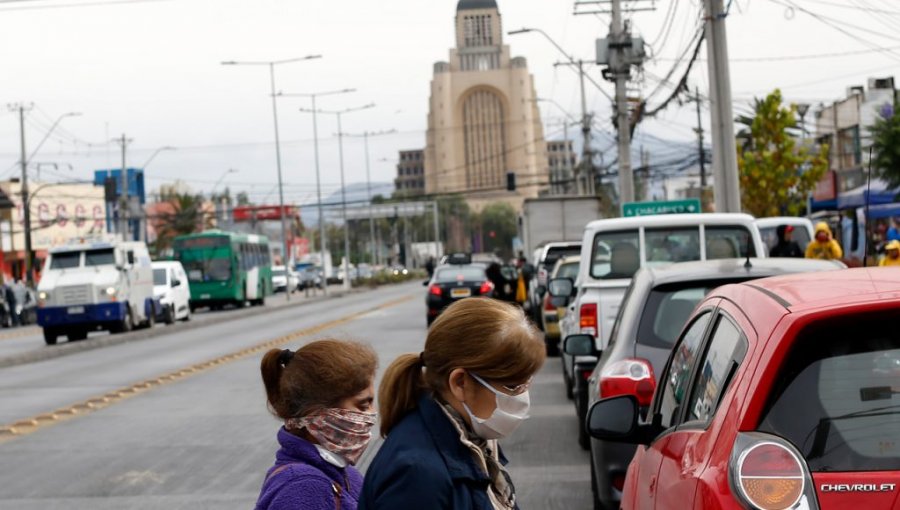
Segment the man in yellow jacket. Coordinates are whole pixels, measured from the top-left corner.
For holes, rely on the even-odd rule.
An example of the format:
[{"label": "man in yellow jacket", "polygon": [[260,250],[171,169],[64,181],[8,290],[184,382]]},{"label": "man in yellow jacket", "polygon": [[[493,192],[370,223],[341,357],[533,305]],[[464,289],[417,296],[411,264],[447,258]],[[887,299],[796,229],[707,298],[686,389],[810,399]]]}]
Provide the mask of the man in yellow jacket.
[{"label": "man in yellow jacket", "polygon": [[832,231],[826,222],[819,222],[815,228],[815,237],[809,244],[806,250],[805,257],[809,259],[834,260],[841,260],[844,255],[842,249],[837,241],[833,239]]},{"label": "man in yellow jacket", "polygon": [[879,266],[886,267],[884,266],[900,267],[900,241],[894,240],[885,246],[886,256],[880,261]]}]

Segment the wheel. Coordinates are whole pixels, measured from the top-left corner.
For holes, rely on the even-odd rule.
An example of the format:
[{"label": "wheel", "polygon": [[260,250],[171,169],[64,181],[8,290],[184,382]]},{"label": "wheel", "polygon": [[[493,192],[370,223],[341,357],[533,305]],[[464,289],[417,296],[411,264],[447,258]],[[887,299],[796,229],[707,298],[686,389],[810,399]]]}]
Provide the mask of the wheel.
[{"label": "wheel", "polygon": [[134,328],[133,318],[132,313],[130,307],[126,303],[126,314],[124,318],[117,324],[113,330],[114,333],[126,333],[132,331]]},{"label": "wheel", "polygon": [[191,320],[193,313],[194,309],[193,306],[189,305],[188,309],[188,313],[186,315],[183,320],[184,322],[188,322]]},{"label": "wheel", "polygon": [[67,337],[69,341],[78,341],[85,340],[88,335],[88,331],[85,329],[75,329],[67,332]]},{"label": "wheel", "polygon": [[58,332],[50,328],[43,328],[43,334],[46,345],[55,345],[57,342]]},{"label": "wheel", "polygon": [[196,309],[196,307],[193,303],[189,303],[189,312],[188,319],[185,320],[189,320],[190,314],[191,314],[195,313]]},{"label": "wheel", "polygon": [[151,305],[149,312],[146,319],[142,325],[142,327],[148,329],[152,328],[155,324],[155,320],[156,314],[155,305]]},{"label": "wheel", "polygon": [[173,304],[166,307],[164,319],[165,324],[170,325],[175,323],[176,312]]},{"label": "wheel", "polygon": [[559,347],[557,342],[549,337],[545,336],[546,351],[547,357],[555,357],[560,355]]}]

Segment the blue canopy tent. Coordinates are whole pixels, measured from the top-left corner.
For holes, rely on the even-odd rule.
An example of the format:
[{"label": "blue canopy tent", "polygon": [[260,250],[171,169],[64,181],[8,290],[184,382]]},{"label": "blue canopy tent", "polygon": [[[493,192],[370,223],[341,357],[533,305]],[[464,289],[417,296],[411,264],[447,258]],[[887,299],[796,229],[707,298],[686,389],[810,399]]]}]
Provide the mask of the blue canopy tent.
[{"label": "blue canopy tent", "polygon": [[870,183],[839,194],[837,200],[837,209],[842,210],[864,207],[868,204],[870,206],[894,204],[897,196],[900,192],[900,190],[893,189],[888,189],[888,184],[879,179],[872,179]]},{"label": "blue canopy tent", "polygon": [[900,217],[900,203],[892,203],[890,204],[886,204],[871,206],[869,207],[868,214],[869,218],[874,219],[880,219],[896,217]]}]

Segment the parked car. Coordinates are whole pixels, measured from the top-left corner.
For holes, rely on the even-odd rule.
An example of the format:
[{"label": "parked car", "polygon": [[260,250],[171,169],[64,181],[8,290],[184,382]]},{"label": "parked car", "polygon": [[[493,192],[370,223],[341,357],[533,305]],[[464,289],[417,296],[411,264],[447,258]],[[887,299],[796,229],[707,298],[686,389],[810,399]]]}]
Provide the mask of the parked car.
[{"label": "parked car", "polygon": [[779,241],[776,230],[780,225],[788,225],[793,227],[793,239],[804,252],[814,236],[814,229],[812,221],[803,217],[769,217],[755,219],[760,232],[762,239],[766,246],[768,254],[771,250]]},{"label": "parked car", "polygon": [[[623,301],[610,338],[609,346],[587,378],[577,377],[573,386],[579,424],[584,424],[587,411],[593,403],[603,398],[626,394],[634,395],[645,412],[652,396],[651,374],[661,374],[675,341],[695,306],[712,290],[722,285],[739,283],[777,275],[834,270],[846,268],[842,262],[799,259],[751,259],[748,266],[746,259],[725,259],[711,261],[679,263],[657,268],[645,267],[636,273]],[[627,467],[636,449],[631,445],[589,438],[585,426],[580,426],[578,439],[583,449],[590,447],[592,466],[592,485],[596,508],[615,508],[620,500]],[[594,341],[589,335],[581,339],[572,336],[565,346],[573,356],[596,356]]]},{"label": "parked car", "polygon": [[494,291],[494,285],[488,278],[483,264],[462,263],[458,264],[449,264],[437,267],[430,281],[423,283],[429,289],[426,296],[427,312],[427,322],[429,326],[447,306],[461,299],[480,296],[493,297]]},{"label": "parked car", "polygon": [[633,395],[619,395],[594,404],[587,422],[593,437],[639,445],[627,471],[621,509],[647,508],[794,509],[899,508],[897,487],[900,482],[900,427],[900,333],[895,322],[900,312],[900,270],[893,268],[868,268],[770,278],[719,288],[706,297],[690,317],[659,377],[647,419],[641,419],[639,400]]},{"label": "parked car", "polygon": [[324,288],[324,279],[321,271],[318,267],[308,266],[302,269],[298,274],[298,287],[300,290],[304,290],[308,288]]},{"label": "parked car", "polygon": [[540,247],[535,251],[534,262],[536,274],[528,283],[527,289],[529,308],[532,317],[536,324],[543,328],[542,313],[544,298],[547,293],[547,286],[550,274],[559,259],[580,254],[582,250],[581,242],[551,242]]},{"label": "parked car", "polygon": [[295,272],[285,266],[272,266],[272,284],[274,292],[285,292],[289,291],[292,293],[299,288],[299,278]]},{"label": "parked car", "polygon": [[177,320],[189,321],[191,316],[190,301],[190,290],[187,276],[181,263],[177,261],[152,261],[154,287],[153,291],[161,306],[157,311],[157,319],[169,324],[173,324]]},{"label": "parked car", "polygon": [[[766,257],[766,252],[753,217],[746,214],[712,213],[708,214],[677,214],[608,219],[591,222],[585,229],[579,271],[572,295],[557,297],[571,297],[564,318],[560,323],[562,339],[574,334],[590,334],[595,338],[597,350],[601,352],[606,349],[611,330],[626,290],[635,272],[643,266],[657,266],[686,261],[754,257]],[[564,369],[567,375],[566,393],[571,395],[575,360],[563,352]],[[591,371],[596,360],[584,359],[583,363],[586,371]]]},{"label": "parked car", "polygon": [[[541,320],[542,328],[545,334],[545,341],[548,355],[555,355],[559,353],[560,332],[559,325],[559,311],[565,303],[560,301],[560,298],[553,297],[549,293],[545,293],[542,303],[541,310]],[[549,279],[564,278],[569,278],[574,280],[577,276],[580,260],[580,255],[562,257],[558,259],[549,275]]]}]

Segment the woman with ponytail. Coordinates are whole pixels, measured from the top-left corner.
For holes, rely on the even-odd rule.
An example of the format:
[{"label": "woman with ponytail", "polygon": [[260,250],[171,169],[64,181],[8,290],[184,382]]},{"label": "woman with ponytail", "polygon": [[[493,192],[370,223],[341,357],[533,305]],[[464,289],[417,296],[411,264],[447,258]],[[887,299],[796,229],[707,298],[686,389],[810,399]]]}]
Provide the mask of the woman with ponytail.
[{"label": "woman with ponytail", "polygon": [[367,471],[359,509],[380,510],[404,508],[436,510],[442,509],[507,510],[516,508],[515,488],[505,468],[506,461],[496,441],[507,436],[528,416],[530,382],[545,360],[545,347],[539,332],[528,322],[521,308],[499,301],[482,298],[470,298],[454,303],[443,312],[430,328],[422,353],[401,355],[387,368],[378,393],[382,434],[386,439]]},{"label": "woman with ponytail", "polygon": [[308,510],[356,510],[363,482],[361,474],[353,467],[367,446],[376,417],[373,407],[374,385],[377,357],[371,348],[360,343],[321,339],[295,351],[272,349],[262,358],[261,371],[270,410],[284,424],[276,435],[280,444],[274,466],[268,470],[256,506],[257,510],[303,509]]}]

